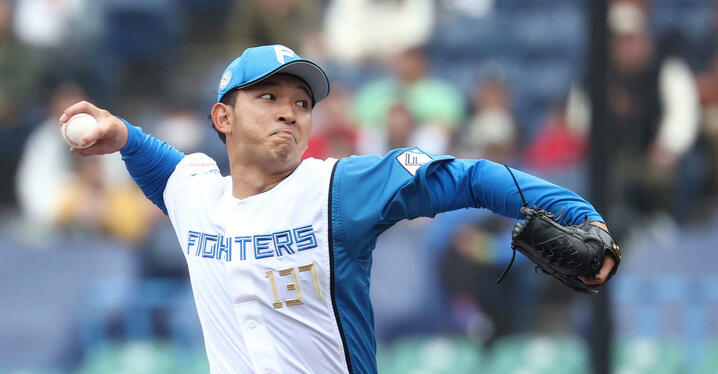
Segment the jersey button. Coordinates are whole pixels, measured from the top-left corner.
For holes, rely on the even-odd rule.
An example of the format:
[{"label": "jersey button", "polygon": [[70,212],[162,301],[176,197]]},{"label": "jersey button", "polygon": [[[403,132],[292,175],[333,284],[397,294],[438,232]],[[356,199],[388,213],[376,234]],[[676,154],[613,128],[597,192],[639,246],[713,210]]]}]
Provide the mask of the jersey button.
[{"label": "jersey button", "polygon": [[[256,322],[252,320],[250,320],[247,322],[247,326],[251,329],[254,329],[256,326]],[[267,369],[269,369],[268,367]]]},{"label": "jersey button", "polygon": [[272,371],[273,370],[269,367],[264,367],[263,372],[265,374],[270,374]]}]

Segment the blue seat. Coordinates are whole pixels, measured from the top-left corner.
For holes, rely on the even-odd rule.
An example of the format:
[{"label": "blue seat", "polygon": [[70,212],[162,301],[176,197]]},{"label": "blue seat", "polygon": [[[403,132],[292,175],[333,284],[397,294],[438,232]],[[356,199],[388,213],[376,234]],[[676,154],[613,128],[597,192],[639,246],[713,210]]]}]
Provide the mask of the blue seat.
[{"label": "blue seat", "polygon": [[500,21],[496,18],[490,17],[479,20],[470,17],[462,16],[456,16],[449,21],[438,25],[436,29],[434,38],[432,45],[435,54],[440,55],[444,58],[449,59],[478,59],[494,53],[501,47],[501,32]]},{"label": "blue seat", "polygon": [[514,18],[513,26],[510,33],[512,40],[512,52],[516,54],[517,58],[526,58],[531,59],[552,57],[563,59],[570,59],[579,54],[584,47],[586,34],[585,18],[578,12],[570,10],[553,10],[539,13],[527,12],[518,13]]},{"label": "blue seat", "polygon": [[174,49],[176,45],[176,40],[173,28],[164,15],[131,9],[116,11],[108,15],[106,20],[107,30],[104,44],[109,54],[119,61],[149,61],[160,59]]},{"label": "blue seat", "polygon": [[94,284],[104,279],[113,279],[119,284],[130,284],[138,275],[138,265],[135,253],[124,247],[93,240],[72,240],[62,237],[45,240],[42,250],[6,240],[0,246],[0,281],[4,286],[0,288],[0,336],[0,371],[14,369],[39,370],[62,367],[72,364],[79,345],[76,328],[81,321],[78,315],[86,291]]},{"label": "blue seat", "polygon": [[83,351],[90,354],[97,347],[102,347],[117,341],[149,341],[159,338],[168,339],[178,348],[193,348],[201,339],[200,326],[190,288],[188,282],[183,281],[159,279],[149,279],[134,284],[129,288],[119,290],[113,282],[98,283],[88,295],[83,309],[85,317],[81,325],[83,341]]}]

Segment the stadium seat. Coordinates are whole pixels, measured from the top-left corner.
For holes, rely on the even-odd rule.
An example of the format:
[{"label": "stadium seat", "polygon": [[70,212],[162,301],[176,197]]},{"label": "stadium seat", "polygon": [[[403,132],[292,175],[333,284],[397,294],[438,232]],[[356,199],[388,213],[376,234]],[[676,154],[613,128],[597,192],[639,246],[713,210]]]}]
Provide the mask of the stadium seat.
[{"label": "stadium seat", "polygon": [[407,373],[418,374],[472,374],[480,372],[480,365],[482,361],[482,355],[479,347],[462,337],[437,337],[435,338],[408,338],[400,341],[387,350],[383,350],[380,363],[381,368],[380,373],[385,374],[403,374]]},{"label": "stadium seat", "polygon": [[[126,340],[135,341],[152,340],[166,335],[175,347],[185,349],[192,347],[193,343],[201,340],[200,327],[193,300],[188,285],[181,281],[158,279],[149,279],[138,283],[130,290],[124,290],[120,287],[115,286],[113,282],[98,282],[89,294],[83,308],[84,314],[81,325],[83,349],[85,353],[93,351],[96,346],[102,346],[112,342],[119,336]],[[114,329],[120,332],[107,333]],[[158,331],[163,332],[162,336],[158,336]]]},{"label": "stadium seat", "polygon": [[718,341],[711,341],[706,344],[703,354],[703,358],[697,363],[695,369],[688,372],[694,374],[714,374],[718,373]]},{"label": "stadium seat", "polygon": [[0,249],[0,283],[12,286],[0,287],[0,297],[3,301],[0,305],[0,371],[23,368],[23,373],[42,373],[45,369],[67,366],[72,357],[79,349],[79,337],[76,329],[78,324],[84,322],[78,312],[83,306],[83,301],[92,285],[113,279],[116,285],[129,285],[136,279],[138,270],[137,260],[128,248],[90,240],[76,240],[66,237],[58,237],[53,239],[45,250],[36,250],[19,243],[6,242]]},{"label": "stadium seat", "polygon": [[77,374],[93,374],[97,373],[112,374],[168,374],[176,372],[175,361],[175,356],[169,344],[158,342],[148,342],[137,342],[122,344],[109,344],[95,350],[86,360]]},{"label": "stadium seat", "polygon": [[108,374],[189,374],[206,373],[210,370],[204,348],[200,346],[188,351],[178,349],[169,342],[158,340],[147,340],[143,341],[108,343],[98,348],[88,355],[75,374],[95,374],[99,373]]},{"label": "stadium seat", "polygon": [[684,359],[682,349],[679,344],[672,341],[638,337],[620,340],[614,347],[614,372],[620,374],[679,374],[684,372]]},{"label": "stadium seat", "polygon": [[585,344],[579,339],[569,336],[542,336],[520,335],[503,338],[494,343],[490,351],[490,355],[487,365],[482,372],[496,374],[527,373],[538,374],[586,374],[590,372]]}]

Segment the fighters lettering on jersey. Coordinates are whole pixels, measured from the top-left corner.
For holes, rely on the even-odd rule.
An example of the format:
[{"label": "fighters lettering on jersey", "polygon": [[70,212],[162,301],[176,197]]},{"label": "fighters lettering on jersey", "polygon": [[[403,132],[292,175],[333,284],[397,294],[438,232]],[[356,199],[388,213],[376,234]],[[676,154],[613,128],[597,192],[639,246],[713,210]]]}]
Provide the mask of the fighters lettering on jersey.
[{"label": "fighters lettering on jersey", "polygon": [[[267,234],[261,234],[249,236],[226,236],[190,230],[187,237],[187,255],[193,255],[197,257],[228,261],[238,260],[243,261],[247,259],[247,253],[253,254],[255,259],[259,259],[277,256],[292,255],[298,251],[302,251],[317,247],[317,240],[312,225],[308,225],[300,227]],[[233,259],[233,248],[235,251]]]}]

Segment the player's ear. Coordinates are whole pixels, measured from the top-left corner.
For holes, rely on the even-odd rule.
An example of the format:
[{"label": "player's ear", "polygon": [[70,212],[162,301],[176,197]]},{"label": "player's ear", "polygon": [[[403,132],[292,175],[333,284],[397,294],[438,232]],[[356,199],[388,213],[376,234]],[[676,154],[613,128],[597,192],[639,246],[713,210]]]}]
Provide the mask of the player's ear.
[{"label": "player's ear", "polygon": [[228,105],[221,103],[216,103],[212,108],[211,112],[211,116],[215,129],[220,132],[226,135],[231,133],[231,118],[233,114],[232,108]]}]

